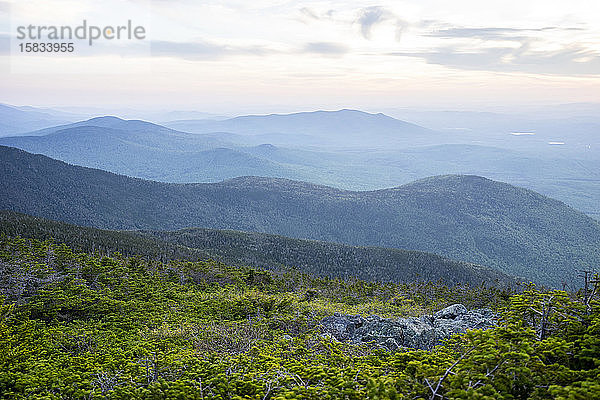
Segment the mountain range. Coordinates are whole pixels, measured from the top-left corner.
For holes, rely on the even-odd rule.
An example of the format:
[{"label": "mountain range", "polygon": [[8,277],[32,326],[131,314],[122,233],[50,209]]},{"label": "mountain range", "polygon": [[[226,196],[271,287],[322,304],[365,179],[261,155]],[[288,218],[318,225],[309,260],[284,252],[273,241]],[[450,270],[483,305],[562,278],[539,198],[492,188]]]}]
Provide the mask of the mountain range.
[{"label": "mountain range", "polygon": [[178,130],[200,134],[206,134],[214,132],[225,132],[247,136],[257,136],[261,138],[276,139],[303,136],[308,144],[332,145],[339,147],[359,146],[369,148],[373,147],[440,143],[439,133],[411,123],[393,118],[381,113],[374,114],[355,110],[343,109],[336,111],[320,111],[285,114],[256,115],[242,116],[219,121],[211,120],[188,120],[168,122],[164,125]]},{"label": "mountain range", "polygon": [[112,229],[170,230],[195,227],[250,231],[363,246],[375,246],[432,252],[453,259],[497,268],[505,273],[555,286],[576,281],[577,269],[600,263],[600,223],[560,202],[531,191],[477,176],[453,175],[431,177],[391,189],[357,192],[283,179],[243,177],[217,183],[195,184],[167,184],[126,177],[99,170],[74,166],[39,155],[34,155],[12,148],[0,147],[0,208],[81,225]]},{"label": "mountain range", "polygon": [[16,135],[48,127],[67,123],[72,120],[66,115],[61,113],[49,112],[45,110],[28,107],[18,107],[2,104],[0,104],[0,137]]},{"label": "mountain range", "polygon": [[159,180],[179,182],[184,178],[200,181],[212,181],[250,173],[261,175],[281,175],[292,174],[285,167],[237,149],[229,143],[207,135],[197,135],[177,131],[144,121],[134,120],[124,120],[114,117],[100,117],[76,123],[48,128],[33,132],[26,136],[0,138],[1,143],[42,154],[75,164],[98,168],[127,175]]},{"label": "mountain range", "polygon": [[[22,136],[0,138],[0,144],[20,148],[29,152],[38,153],[73,164],[101,169],[129,176],[173,183],[214,182],[245,175],[287,178],[353,190],[371,190],[398,185],[429,176],[443,174],[466,174],[481,175],[531,189],[563,201],[593,217],[600,218],[600,157],[573,157],[556,147],[553,152],[512,150],[463,140],[461,134],[439,133],[379,114],[371,114],[350,110],[323,112],[241,117],[222,121],[194,121],[207,132],[217,128],[238,132],[187,133],[139,120],[124,120],[114,117],[101,117],[31,132]],[[355,140],[364,140],[362,148],[345,147]],[[368,148],[377,142],[389,145],[386,149]],[[510,138],[522,144],[531,139],[525,136]]]}]

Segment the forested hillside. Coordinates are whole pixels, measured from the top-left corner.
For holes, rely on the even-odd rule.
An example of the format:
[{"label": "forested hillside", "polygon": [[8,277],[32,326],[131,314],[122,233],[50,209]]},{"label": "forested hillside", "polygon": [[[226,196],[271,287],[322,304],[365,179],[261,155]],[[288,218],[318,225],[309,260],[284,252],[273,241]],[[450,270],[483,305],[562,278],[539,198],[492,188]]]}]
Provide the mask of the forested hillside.
[{"label": "forested hillside", "polygon": [[140,255],[153,260],[170,260],[183,259],[191,261],[212,259],[226,262],[233,265],[250,266],[272,270],[287,270],[291,268],[304,273],[339,278],[358,278],[367,281],[398,282],[439,282],[451,285],[463,284],[511,287],[520,281],[496,270],[482,266],[450,260],[436,255],[422,252],[370,247],[356,247],[324,242],[293,239],[280,236],[248,232],[230,231],[197,228],[173,232],[161,231],[110,231],[78,226],[25,215],[9,211],[0,211],[0,232],[9,236],[19,235],[23,237],[62,242],[82,251],[95,251],[107,256],[117,252],[126,255]]},{"label": "forested hillside", "polygon": [[166,184],[130,178],[92,169],[73,166],[44,157],[5,147],[0,147],[0,208],[82,225],[113,229],[168,230],[197,227],[263,232],[298,238],[303,238],[350,244],[428,251],[449,258],[497,268],[506,273],[550,285],[575,284],[577,270],[600,264],[600,223],[557,201],[527,190],[475,176],[444,176],[430,178],[392,189],[368,192],[353,192],[288,180],[247,177],[211,184]]},{"label": "forested hillside", "polygon": [[134,231],[114,231],[80,226],[0,209],[0,234],[12,237],[19,236],[25,238],[37,239],[42,241],[49,240],[69,245],[75,250],[109,256],[118,253],[128,256],[137,255],[152,260],[162,261],[177,260],[197,261],[209,259],[213,256],[202,250],[179,245],[146,236]]},{"label": "forested hillside", "polygon": [[374,247],[361,247],[311,240],[302,240],[261,233],[192,228],[173,232],[165,231],[142,231],[143,234],[168,242],[204,250],[226,262],[264,268],[271,268],[275,266],[292,266],[303,272],[332,277],[349,278],[353,277],[368,281],[399,282],[441,282],[449,285],[464,283],[475,285],[482,284],[505,286],[516,284],[518,280],[493,269],[474,264],[450,260],[434,254],[424,252]]},{"label": "forested hillside", "polygon": [[[0,396],[4,399],[199,399],[373,399],[390,400],[404,398],[493,399],[590,399],[599,398],[600,305],[596,296],[559,292],[541,292],[532,287],[516,294],[493,288],[428,284],[379,284],[353,280],[330,280],[290,271],[283,275],[211,262],[170,262],[146,261],[141,257],[108,257],[74,252],[65,245],[1,236],[0,241]],[[433,348],[427,350],[405,347],[390,349],[378,344],[392,339],[384,326],[396,326],[399,341],[411,327],[398,325],[400,320],[423,324],[435,317],[432,312],[456,304],[434,318],[459,319],[452,310],[480,309],[480,313],[498,316],[490,330],[473,329],[441,344],[434,336],[428,339]],[[345,318],[354,321],[369,320],[378,327],[357,343],[337,339],[326,330],[327,321]]]}]

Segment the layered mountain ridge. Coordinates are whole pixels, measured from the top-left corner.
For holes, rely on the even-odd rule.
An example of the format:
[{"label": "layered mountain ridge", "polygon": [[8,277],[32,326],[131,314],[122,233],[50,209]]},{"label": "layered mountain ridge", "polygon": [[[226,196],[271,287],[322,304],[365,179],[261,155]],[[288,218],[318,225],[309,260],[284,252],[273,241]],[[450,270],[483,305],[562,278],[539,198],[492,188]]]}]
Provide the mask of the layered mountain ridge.
[{"label": "layered mountain ridge", "polygon": [[556,286],[575,281],[578,268],[600,263],[600,223],[560,202],[531,191],[476,176],[441,176],[429,178],[391,189],[364,192],[348,191],[312,184],[281,179],[248,177],[207,184],[168,184],[131,178],[93,169],[73,166],[45,157],[2,146],[0,150],[1,185],[0,208],[81,225],[112,229],[170,230],[194,227],[251,231],[363,246],[374,246],[431,252],[453,259],[497,268],[506,273]]}]

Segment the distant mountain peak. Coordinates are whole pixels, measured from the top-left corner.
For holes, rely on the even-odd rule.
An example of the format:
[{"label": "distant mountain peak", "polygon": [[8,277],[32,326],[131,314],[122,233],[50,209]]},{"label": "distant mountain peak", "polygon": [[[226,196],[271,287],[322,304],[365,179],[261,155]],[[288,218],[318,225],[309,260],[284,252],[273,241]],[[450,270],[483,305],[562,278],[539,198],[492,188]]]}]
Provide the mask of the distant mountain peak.
[{"label": "distant mountain peak", "polygon": [[116,116],[112,116],[108,115],[109,116],[101,116],[92,118],[86,121],[87,122],[114,122],[127,122],[127,120],[121,118]]},{"label": "distant mountain peak", "polygon": [[446,175],[440,175],[423,178],[401,186],[396,189],[413,189],[424,190],[426,191],[430,189],[436,191],[442,190],[459,191],[466,191],[478,188],[489,190],[501,190],[500,188],[505,186],[513,188],[515,190],[527,190],[511,186],[503,182],[496,181],[482,176],[469,174],[448,174]]},{"label": "distant mountain peak", "polygon": [[154,127],[164,129],[169,129],[159,125],[155,124],[147,121],[134,119],[125,119],[115,116],[100,116],[75,124],[76,125],[92,125],[96,126],[118,128],[118,127],[129,128],[141,128]]},{"label": "distant mountain peak", "polygon": [[326,110],[320,110],[316,112],[327,113],[351,113],[370,114],[368,113],[360,110],[345,108],[342,109],[330,111]]},{"label": "distant mountain peak", "polygon": [[259,135],[270,134],[285,135],[295,141],[301,135],[319,139],[321,144],[341,146],[370,146],[384,142],[396,145],[409,143],[413,145],[430,143],[433,137],[438,137],[437,133],[426,128],[379,113],[372,113],[351,109],[341,109],[332,111],[324,110],[296,112],[287,114],[247,115],[220,121],[172,121],[165,126],[185,132],[205,134],[215,132],[225,132],[241,135]]},{"label": "distant mountain peak", "polygon": [[264,143],[257,146],[256,147],[260,150],[266,151],[270,151],[277,150],[277,146],[274,145],[269,143]]},{"label": "distant mountain peak", "polygon": [[487,178],[482,176],[471,174],[447,174],[443,175],[437,175],[418,180],[413,183],[424,182],[476,182],[499,183]]},{"label": "distant mountain peak", "polygon": [[324,115],[338,115],[372,116],[384,116],[388,118],[393,118],[382,113],[372,113],[356,109],[344,108],[343,109],[333,110],[321,110],[311,111],[297,112],[286,114],[270,114],[276,116],[284,116],[307,115],[315,115],[319,114]]}]

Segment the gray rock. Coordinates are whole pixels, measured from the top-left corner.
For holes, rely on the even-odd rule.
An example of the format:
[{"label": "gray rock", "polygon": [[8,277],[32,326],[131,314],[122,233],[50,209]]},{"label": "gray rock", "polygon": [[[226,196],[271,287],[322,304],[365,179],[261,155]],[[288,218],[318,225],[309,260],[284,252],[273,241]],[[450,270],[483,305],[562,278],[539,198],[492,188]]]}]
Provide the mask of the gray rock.
[{"label": "gray rock", "polygon": [[467,309],[464,305],[460,304],[454,304],[439,311],[434,314],[435,319],[454,319],[460,315],[468,313]]},{"label": "gray rock", "polygon": [[350,340],[353,336],[356,329],[357,328],[363,325],[363,318],[359,316],[343,315],[336,313],[332,316],[326,317],[321,321],[322,325],[327,327],[326,332],[329,333],[338,340],[343,341]]},{"label": "gray rock", "polygon": [[324,318],[321,322],[324,336],[329,336],[339,341],[351,342],[357,344],[367,343],[375,347],[396,351],[402,348],[430,349],[439,344],[443,340],[449,338],[453,335],[465,332],[472,329],[487,329],[493,327],[497,324],[497,316],[489,309],[472,310],[468,311],[462,304],[456,304],[437,312],[432,316],[413,317],[394,319],[388,319],[377,316],[362,317],[357,315],[342,315],[337,313],[332,316]]},{"label": "gray rock", "polygon": [[364,323],[355,329],[354,334],[351,339],[354,342],[364,343],[362,342],[374,343],[379,347],[389,350],[398,350],[401,346],[404,335],[403,330],[401,325],[395,321],[382,319],[373,319],[362,322]]}]

